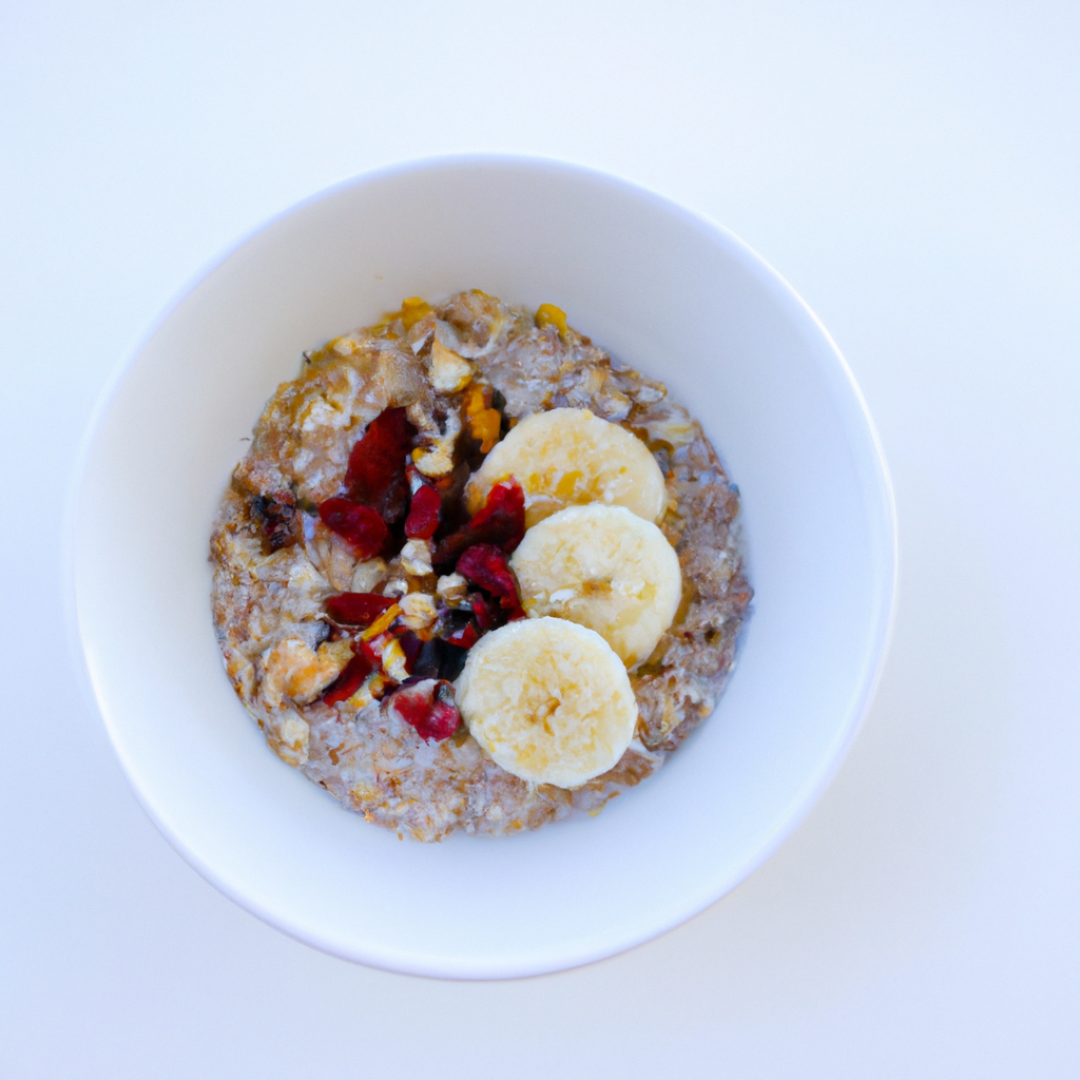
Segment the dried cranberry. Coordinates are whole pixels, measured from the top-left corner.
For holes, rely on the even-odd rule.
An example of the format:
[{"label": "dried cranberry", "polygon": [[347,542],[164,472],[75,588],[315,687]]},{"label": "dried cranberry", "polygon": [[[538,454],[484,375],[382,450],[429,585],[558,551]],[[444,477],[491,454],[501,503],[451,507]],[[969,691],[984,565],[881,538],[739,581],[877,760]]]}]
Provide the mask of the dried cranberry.
[{"label": "dried cranberry", "polygon": [[456,706],[453,688],[447,680],[424,679],[398,688],[387,700],[387,708],[390,713],[414,728],[420,736],[426,740],[442,741],[453,735],[460,725],[460,714]]},{"label": "dried cranberry", "polygon": [[[450,644],[467,650],[479,640],[479,635],[476,624],[471,620],[461,626],[455,628],[445,636],[444,640]],[[479,593],[475,595],[480,597],[485,603],[489,603]]]},{"label": "dried cranberry", "polygon": [[327,612],[335,622],[350,625],[366,626],[371,624],[385,611],[395,603],[394,598],[367,593],[353,593],[349,592],[330,597],[327,601]]},{"label": "dried cranberry", "polygon": [[405,534],[408,538],[430,539],[434,534],[439,524],[442,499],[438,491],[430,485],[422,484],[412,495],[409,512],[404,528]]},{"label": "dried cranberry", "polygon": [[407,460],[417,430],[408,419],[404,408],[387,408],[370,422],[364,434],[352,448],[345,478],[345,489],[353,500],[373,507],[389,525],[404,516],[409,503],[409,487],[406,475]]},{"label": "dried cranberry", "polygon": [[359,559],[363,560],[372,558],[380,553],[385,545],[389,535],[387,527],[379,513],[369,507],[344,498],[330,498],[319,504],[319,516],[330,529],[347,540],[354,549]]},{"label": "dried cranberry", "polygon": [[[523,618],[525,614],[520,604],[514,579],[509,567],[506,554],[492,544],[477,544],[464,551],[457,563],[457,572],[499,600],[499,604],[507,613],[510,620]],[[473,607],[481,626],[486,628],[484,620],[474,598]]]},{"label": "dried cranberry", "polygon": [[470,600],[479,627],[484,630],[490,630],[502,625],[501,611],[498,605],[478,591],[477,593],[470,594]]},{"label": "dried cranberry", "polygon": [[515,479],[511,478],[492,486],[484,505],[470,521],[468,527],[484,542],[496,544],[508,553],[512,553],[521,541],[525,531],[525,507],[523,490]]},{"label": "dried cranberry", "polygon": [[332,705],[349,698],[358,690],[373,669],[373,665],[368,657],[361,653],[354,655],[338,677],[327,689],[324,693],[322,699],[325,704]]},{"label": "dried cranberry", "polygon": [[437,546],[433,560],[437,569],[450,567],[465,549],[478,544],[496,545],[509,554],[516,549],[525,533],[524,492],[516,480],[512,478],[494,486],[489,493],[483,507],[463,528],[441,540]]},{"label": "dried cranberry", "polygon": [[[381,652],[371,640],[361,640],[358,645],[359,651],[367,658],[373,669],[381,669],[382,663],[382,659]],[[358,648],[355,644],[353,648]]]}]

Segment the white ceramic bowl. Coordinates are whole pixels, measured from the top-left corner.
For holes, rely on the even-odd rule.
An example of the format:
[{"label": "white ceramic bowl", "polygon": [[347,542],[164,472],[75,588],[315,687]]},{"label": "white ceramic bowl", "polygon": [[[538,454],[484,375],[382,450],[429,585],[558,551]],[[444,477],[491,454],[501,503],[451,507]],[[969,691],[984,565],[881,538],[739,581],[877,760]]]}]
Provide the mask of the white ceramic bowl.
[{"label": "white ceramic bowl", "polygon": [[[866,710],[886,648],[894,588],[895,522],[886,470],[868,415],[845,364],[820,324],[775,271],[724,229],[627,182],[549,160],[474,157],[415,163],[359,178],[283,214],[235,250],[169,312],[111,389],[89,439],[75,512],[72,563],[76,617],[92,687],[113,743],[139,799],[167,837],[201,873],[244,907],[292,935],[342,957],[404,972],[467,978],[521,976],[580,965],[641,943],[699,912],[740,882],[778,846],[825,788]],[[735,672],[716,712],[657,775],[592,818],[582,817],[509,839],[453,838],[423,846],[367,824],[275,757],[237,700],[224,674],[210,621],[208,539],[214,508],[274,386],[297,374],[301,350],[367,323],[412,294],[436,298],[471,286],[520,304],[552,302],[613,355],[665,383],[701,420],[742,491],[744,531],[756,601]]]}]

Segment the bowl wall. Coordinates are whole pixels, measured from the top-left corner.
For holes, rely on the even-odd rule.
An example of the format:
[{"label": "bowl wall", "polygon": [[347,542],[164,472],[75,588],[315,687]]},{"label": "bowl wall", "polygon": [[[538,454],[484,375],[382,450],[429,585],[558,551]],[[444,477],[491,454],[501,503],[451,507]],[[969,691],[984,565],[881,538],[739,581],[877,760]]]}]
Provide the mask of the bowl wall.
[{"label": "bowl wall", "polygon": [[[682,922],[734,887],[781,842],[824,789],[868,705],[885,650],[893,593],[895,550],[892,503],[884,464],[861,399],[837,350],[802,302],[768,266],[725,230],[629,183],[574,167],[529,159],[474,158],[424,162],[358,179],[284,214],[239,247],[178,303],[127,367],[102,408],[90,441],[75,516],[73,567],[77,622],[94,693],[127,775],[148,812],[185,857],[237,902],[290,934],[344,957],[400,971],[459,977],[515,976],[557,970],[613,954]],[[377,318],[411,294],[437,298],[471,286],[524,305],[555,302],[576,327],[623,361],[662,381],[702,422],[742,491],[745,544],[756,598],[736,670],[715,714],[654,777],[592,818],[576,819],[505,840],[453,837],[440,845],[418,845],[364,823],[274,756],[234,695],[224,673],[210,621],[208,539],[215,507],[271,391],[297,373],[301,351]]]}]

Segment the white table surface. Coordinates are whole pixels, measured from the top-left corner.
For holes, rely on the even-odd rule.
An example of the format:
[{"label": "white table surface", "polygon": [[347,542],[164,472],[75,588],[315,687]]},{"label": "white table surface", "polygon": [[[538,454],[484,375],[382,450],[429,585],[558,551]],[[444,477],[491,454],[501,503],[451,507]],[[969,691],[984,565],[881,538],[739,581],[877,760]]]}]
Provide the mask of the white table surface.
[{"label": "white table surface", "polygon": [[[0,791],[0,1075],[6,1077],[544,1077],[559,1073],[637,1077],[1074,1077],[1080,1074],[1080,558],[1080,214],[1080,7],[1063,3],[543,3],[34,3],[0,5],[0,455],[7,494],[2,544],[4,707]],[[341,179],[392,161],[467,149],[539,153],[599,167],[647,185],[727,224],[783,273],[818,313],[848,358],[878,424],[895,481],[901,539],[901,586],[894,642],[876,704],[834,785],[794,836],[753,878],[690,924],[629,954],[574,972],[507,984],[429,982],[352,966],[283,937],[218,894],[177,856],[134,802],[97,716],[81,700],[64,638],[60,534],[76,451],[99,392],[165,307],[208,263],[275,212]],[[168,513],[167,492],[142,492],[149,513]]]}]

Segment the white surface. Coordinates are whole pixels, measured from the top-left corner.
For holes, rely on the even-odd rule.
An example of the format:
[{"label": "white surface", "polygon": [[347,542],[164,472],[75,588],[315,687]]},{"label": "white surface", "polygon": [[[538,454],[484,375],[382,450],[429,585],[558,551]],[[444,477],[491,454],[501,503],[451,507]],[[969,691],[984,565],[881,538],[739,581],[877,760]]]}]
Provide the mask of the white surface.
[{"label": "white surface", "polygon": [[[418,5],[6,6],[0,44],[3,392],[0,437],[10,513],[3,533],[5,674],[0,1072],[6,1077],[297,1077],[318,1068],[370,1075],[499,1076],[507,1060],[535,1078],[572,1066],[644,1077],[678,1069],[692,1077],[1074,1077],[1078,1070],[1080,836],[1078,408],[1078,15],[1073,5],[782,3],[724,5]],[[545,152],[629,176],[723,221],[782,271],[828,325],[864,389],[892,467],[901,525],[901,591],[896,634],[877,702],[835,784],[795,836],[741,888],[687,926],[628,955],[568,974],[509,984],[448,984],[387,975],[332,959],[276,933],[219,895],[171,850],[134,801],[99,723],[80,706],[59,629],[59,511],[75,449],[97,393],[179,287],[241,234],[313,190],[393,159],[460,150]]]},{"label": "white surface", "polygon": [[[231,255],[175,307],[125,371],[97,420],[80,489],[73,557],[77,620],[94,689],[119,757],[144,806],[186,857],[229,895],[285,931],[340,956],[407,973],[461,977],[514,977],[555,971],[609,956],[667,931],[732,889],[788,835],[831,778],[877,683],[889,628],[895,581],[895,524],[887,478],[861,400],[831,342],[789,287],[725,231],[642,190],[594,172],[545,161],[484,156],[395,168],[338,188],[279,218]],[[718,715],[656,777],[603,812],[498,842],[455,836],[437,847],[402,844],[390,833],[368,827],[268,752],[228,684],[209,622],[207,544],[220,495],[272,388],[296,373],[299,354],[358,325],[369,325],[410,294],[441,298],[472,284],[531,308],[552,299],[625,363],[663,380],[679,401],[690,402],[739,482],[755,610]],[[132,492],[167,492],[168,513],[151,512]]]}]

